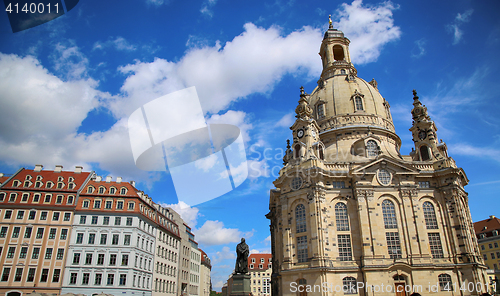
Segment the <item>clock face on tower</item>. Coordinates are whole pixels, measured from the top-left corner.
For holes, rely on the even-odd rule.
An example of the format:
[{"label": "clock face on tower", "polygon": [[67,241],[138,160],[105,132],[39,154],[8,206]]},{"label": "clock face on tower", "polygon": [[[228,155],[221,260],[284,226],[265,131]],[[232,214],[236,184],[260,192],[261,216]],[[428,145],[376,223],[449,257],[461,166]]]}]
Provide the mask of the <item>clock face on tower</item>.
[{"label": "clock face on tower", "polygon": [[426,138],[427,134],[425,131],[420,131],[418,135],[420,140],[424,140]]},{"label": "clock face on tower", "polygon": [[304,130],[303,129],[299,129],[297,132],[297,134],[298,138],[302,138],[304,135]]}]

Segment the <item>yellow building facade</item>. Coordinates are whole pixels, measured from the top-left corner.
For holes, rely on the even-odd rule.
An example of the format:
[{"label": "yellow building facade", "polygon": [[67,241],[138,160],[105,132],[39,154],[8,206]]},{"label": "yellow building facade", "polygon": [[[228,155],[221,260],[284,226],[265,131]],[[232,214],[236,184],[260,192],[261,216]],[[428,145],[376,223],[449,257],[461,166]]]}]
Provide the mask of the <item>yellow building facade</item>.
[{"label": "yellow building facade", "polygon": [[331,22],[320,47],[323,70],[317,86],[309,95],[302,88],[296,112],[296,121],[290,128],[293,134],[293,143],[288,145],[280,175],[274,182],[275,187],[270,194],[270,211],[267,217],[271,221],[272,261],[272,295],[409,295],[415,291],[423,295],[477,295],[486,291],[486,267],[480,254],[468,206],[468,196],[463,187],[469,182],[464,172],[447,153],[446,143],[437,140],[437,128],[414,91],[411,129],[415,148],[409,155],[400,155],[401,141],[394,128],[389,104],[379,93],[376,80],[368,82],[358,77],[349,55],[349,41],[342,32],[334,29]]}]

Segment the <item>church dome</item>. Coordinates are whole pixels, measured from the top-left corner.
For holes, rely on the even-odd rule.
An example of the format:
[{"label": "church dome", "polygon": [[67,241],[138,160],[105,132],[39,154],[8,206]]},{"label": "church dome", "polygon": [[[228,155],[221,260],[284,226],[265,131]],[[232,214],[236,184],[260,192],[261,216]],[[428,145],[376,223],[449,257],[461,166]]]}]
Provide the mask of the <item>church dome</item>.
[{"label": "church dome", "polygon": [[378,91],[377,84],[374,78],[369,82],[357,76],[357,71],[351,61],[349,51],[349,40],[341,31],[334,29],[330,22],[330,27],[325,33],[319,52],[323,65],[323,70],[317,86],[310,94],[306,94],[307,101],[313,112],[311,117],[315,120],[319,128],[319,135],[326,148],[328,154],[335,154],[334,158],[338,159],[339,148],[348,151],[347,161],[360,156],[366,157],[374,152],[365,152],[369,145],[376,148],[376,154],[387,154],[395,157],[399,157],[400,138],[396,135],[389,104]]}]

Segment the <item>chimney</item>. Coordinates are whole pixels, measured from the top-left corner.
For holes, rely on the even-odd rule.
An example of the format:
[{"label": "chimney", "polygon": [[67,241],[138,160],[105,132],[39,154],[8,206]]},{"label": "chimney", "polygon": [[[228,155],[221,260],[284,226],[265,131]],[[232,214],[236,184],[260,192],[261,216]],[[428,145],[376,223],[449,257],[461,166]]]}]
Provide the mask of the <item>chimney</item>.
[{"label": "chimney", "polygon": [[96,176],[96,180],[94,181],[98,182],[102,181],[102,176]]},{"label": "chimney", "polygon": [[55,165],[54,173],[55,171],[55,173],[59,173],[63,171],[62,170],[63,166],[61,165]]},{"label": "chimney", "polygon": [[489,219],[493,219],[497,218],[493,215],[488,216],[491,218]]},{"label": "chimney", "polygon": [[107,175],[106,180],[107,183],[111,182],[112,178],[112,176],[108,176]]},{"label": "chimney", "polygon": [[40,164],[36,164],[34,170],[35,172],[39,172],[42,171],[43,167],[44,166]]},{"label": "chimney", "polygon": [[75,171],[74,172],[78,174],[82,172],[83,168],[82,166],[75,166]]},{"label": "chimney", "polygon": [[0,177],[3,177],[4,175],[4,173],[0,173]]},{"label": "chimney", "polygon": [[122,181],[122,177],[117,177],[116,181],[117,183],[121,183]]},{"label": "chimney", "polygon": [[130,183],[134,188],[135,186],[135,181],[130,181]]}]

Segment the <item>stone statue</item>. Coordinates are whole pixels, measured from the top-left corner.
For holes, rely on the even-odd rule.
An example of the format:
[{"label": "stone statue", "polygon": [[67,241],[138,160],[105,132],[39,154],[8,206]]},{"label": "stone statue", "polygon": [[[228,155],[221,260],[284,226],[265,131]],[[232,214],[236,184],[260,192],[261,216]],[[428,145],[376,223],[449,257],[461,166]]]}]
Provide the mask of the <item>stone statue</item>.
[{"label": "stone statue", "polygon": [[237,246],[236,250],[237,256],[235,270],[235,274],[244,274],[248,273],[248,262],[249,248],[247,244],[246,245],[245,240],[246,239],[242,238],[240,243]]}]

